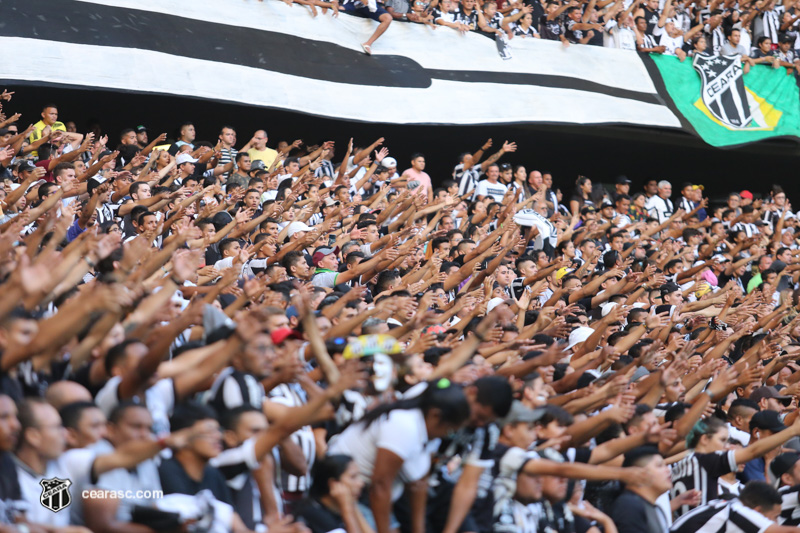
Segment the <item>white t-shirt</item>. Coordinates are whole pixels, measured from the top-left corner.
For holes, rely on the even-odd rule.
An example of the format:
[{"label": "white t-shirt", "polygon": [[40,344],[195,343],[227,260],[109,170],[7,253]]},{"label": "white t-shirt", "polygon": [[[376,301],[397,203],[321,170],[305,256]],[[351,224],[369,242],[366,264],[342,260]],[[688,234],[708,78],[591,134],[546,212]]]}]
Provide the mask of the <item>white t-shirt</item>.
[{"label": "white t-shirt", "polygon": [[[27,519],[32,522],[58,527],[70,525],[71,507],[80,508],[81,493],[91,482],[91,469],[97,455],[92,449],[73,449],[65,452],[56,460],[47,462],[45,476],[40,476],[21,463],[17,463],[17,473],[23,502],[29,502],[30,506],[26,513]],[[45,479],[49,480],[53,478],[57,478],[70,481],[70,485],[67,489],[70,495],[71,503],[69,507],[60,512],[54,512],[40,504],[40,499],[43,493],[43,488],[39,481]],[[63,500],[61,495],[56,495],[52,497]]]},{"label": "white t-shirt", "polygon": [[481,180],[478,184],[475,190],[475,197],[480,196],[491,196],[497,202],[502,202],[503,198],[507,191],[507,186],[499,182],[495,183],[491,183],[487,180]]},{"label": "white t-shirt", "polygon": [[620,26],[617,21],[612,19],[605,24],[604,43],[605,47],[636,51],[636,34],[632,29]]},{"label": "white t-shirt", "polygon": [[682,47],[684,43],[683,37],[682,35],[675,38],[670,37],[665,31],[661,36],[659,44],[666,47],[664,54],[676,56],[675,50]]},{"label": "white t-shirt", "polygon": [[422,479],[430,470],[430,457],[426,450],[428,436],[423,413],[419,409],[409,410],[397,409],[375,421],[367,428],[362,422],[351,425],[343,433],[331,440],[328,454],[349,454],[358,465],[361,476],[367,483],[371,481],[378,449],[385,449],[399,456],[404,462],[392,487],[392,501],[396,501],[402,494],[404,484]]},{"label": "white t-shirt", "polygon": [[[173,380],[169,378],[159,380],[151,387],[145,391],[144,403],[150,412],[153,420],[153,431],[156,435],[161,436],[169,433],[169,417],[175,405],[175,396]],[[122,380],[122,376],[115,376],[110,379],[98,393],[95,400],[96,404],[104,413],[107,418],[120,402],[118,391],[119,384]]]}]

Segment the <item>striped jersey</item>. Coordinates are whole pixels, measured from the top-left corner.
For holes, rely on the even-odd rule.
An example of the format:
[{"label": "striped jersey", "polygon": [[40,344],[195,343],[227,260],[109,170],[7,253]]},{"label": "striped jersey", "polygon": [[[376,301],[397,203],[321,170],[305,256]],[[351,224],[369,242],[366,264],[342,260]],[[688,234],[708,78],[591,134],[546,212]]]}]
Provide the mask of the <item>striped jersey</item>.
[{"label": "striped jersey", "polygon": [[691,511],[676,521],[670,529],[671,533],[761,533],[774,523],[758,512],[744,505],[738,500],[727,501],[723,500],[717,500],[701,506]]},{"label": "striped jersey", "polygon": [[[673,498],[689,490],[696,489],[702,493],[701,506],[718,498],[718,478],[728,473],[736,471],[737,467],[734,450],[703,454],[691,453],[679,461],[670,466],[673,485],[671,494]],[[679,516],[689,511],[688,506],[683,506],[676,512]]]}]

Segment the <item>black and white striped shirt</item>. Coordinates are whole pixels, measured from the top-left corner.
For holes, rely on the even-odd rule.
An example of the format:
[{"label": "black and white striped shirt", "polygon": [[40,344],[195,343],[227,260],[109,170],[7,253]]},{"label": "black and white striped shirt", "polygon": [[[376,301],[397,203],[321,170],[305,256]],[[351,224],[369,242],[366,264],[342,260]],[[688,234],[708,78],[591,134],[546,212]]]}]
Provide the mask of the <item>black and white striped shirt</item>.
[{"label": "black and white striped shirt", "polygon": [[453,178],[459,185],[458,195],[462,196],[475,189],[480,178],[480,171],[474,167],[465,170],[463,164],[459,164],[454,169],[453,174]]},{"label": "black and white striped shirt", "polygon": [[261,410],[263,401],[266,396],[263,386],[253,375],[238,371],[231,367],[227,367],[221,371],[210,388],[203,396],[203,401],[213,407],[219,414],[245,405]]},{"label": "black and white striped shirt", "polygon": [[[679,461],[670,466],[673,485],[671,493],[673,498],[689,490],[696,489],[701,492],[701,506],[718,498],[718,478],[728,473],[736,471],[737,465],[735,458],[735,450],[703,454],[691,453]],[[689,511],[688,506],[682,506],[677,512],[678,516]]]},{"label": "black and white striped shirt", "polygon": [[773,43],[777,43],[779,38],[779,32],[781,24],[781,19],[785,10],[784,6],[775,6],[773,9],[763,12],[760,18],[762,25],[762,34],[770,38]]},{"label": "black and white striped shirt", "polygon": [[782,499],[781,512],[778,521],[781,525],[790,526],[800,526],[800,484],[792,487],[784,486],[778,489]]},{"label": "black and white striped shirt", "polygon": [[[291,407],[297,407],[305,404],[307,400],[305,392],[300,385],[293,383],[280,384],[269,392],[269,400]],[[291,439],[301,448],[307,465],[307,471],[310,472],[314,463],[316,454],[316,444],[311,426],[305,426],[291,435]],[[282,485],[287,492],[304,492],[310,487],[310,473],[303,476],[294,476],[282,471]]]},{"label": "black and white striped shirt", "polygon": [[758,512],[744,505],[738,500],[727,501],[723,500],[717,500],[707,505],[703,505],[686,514],[675,522],[669,530],[673,533],[761,533],[774,523]]}]

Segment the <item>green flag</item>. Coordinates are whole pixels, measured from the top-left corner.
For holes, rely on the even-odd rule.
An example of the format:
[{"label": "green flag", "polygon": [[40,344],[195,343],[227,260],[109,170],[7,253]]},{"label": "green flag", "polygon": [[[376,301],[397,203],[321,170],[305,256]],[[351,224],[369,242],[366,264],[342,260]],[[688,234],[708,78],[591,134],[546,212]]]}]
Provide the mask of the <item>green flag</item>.
[{"label": "green flag", "polygon": [[719,147],[737,145],[780,136],[800,136],[800,95],[795,76],[782,67],[777,69],[767,65],[754,65],[746,75],[739,56],[711,56],[699,55],[681,62],[674,56],[653,54],[644,58],[657,85],[660,77],[664,87],[659,87],[659,93],[668,101],[687,129],[693,130],[710,145]]}]

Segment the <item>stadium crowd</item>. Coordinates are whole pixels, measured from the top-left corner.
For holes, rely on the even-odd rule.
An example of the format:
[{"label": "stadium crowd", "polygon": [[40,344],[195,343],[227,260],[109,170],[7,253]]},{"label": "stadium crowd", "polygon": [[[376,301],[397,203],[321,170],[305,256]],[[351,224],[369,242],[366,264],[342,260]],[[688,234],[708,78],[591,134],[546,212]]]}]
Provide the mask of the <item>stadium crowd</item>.
[{"label": "stadium crowd", "polygon": [[186,121],[172,140],[140,125],[113,135],[80,132],[49,103],[30,127],[13,110],[13,92],[3,91],[0,124],[0,465],[0,532],[72,533],[229,532],[437,532],[682,533],[727,531],[789,533],[800,523],[800,270],[797,217],[782,189],[730,192],[722,206],[710,205],[702,184],[649,180],[640,192],[622,175],[609,189],[585,176],[575,180],[507,162],[521,159],[514,141],[464,148],[449,179],[430,180],[423,153],[399,162],[380,138],[370,145],[274,141],[261,129],[243,143],[232,126],[223,126],[215,138]]},{"label": "stadium crowd", "polygon": [[[682,61],[697,54],[741,56],[746,69],[755,64],[766,63],[795,72],[800,64],[800,11],[797,0],[710,0],[487,0],[342,0],[341,9],[338,0],[282,0],[288,4],[296,3],[307,6],[316,17],[318,7],[325,11],[330,8],[335,17],[340,11],[372,19],[380,23],[373,34],[362,46],[365,53],[372,54],[372,46],[394,21],[424,24],[434,29],[442,26],[464,33],[473,31],[495,38],[503,44],[514,38],[537,38],[559,41],[564,45],[583,44],[677,56]],[[501,55],[507,60],[511,56],[501,48]]]}]

